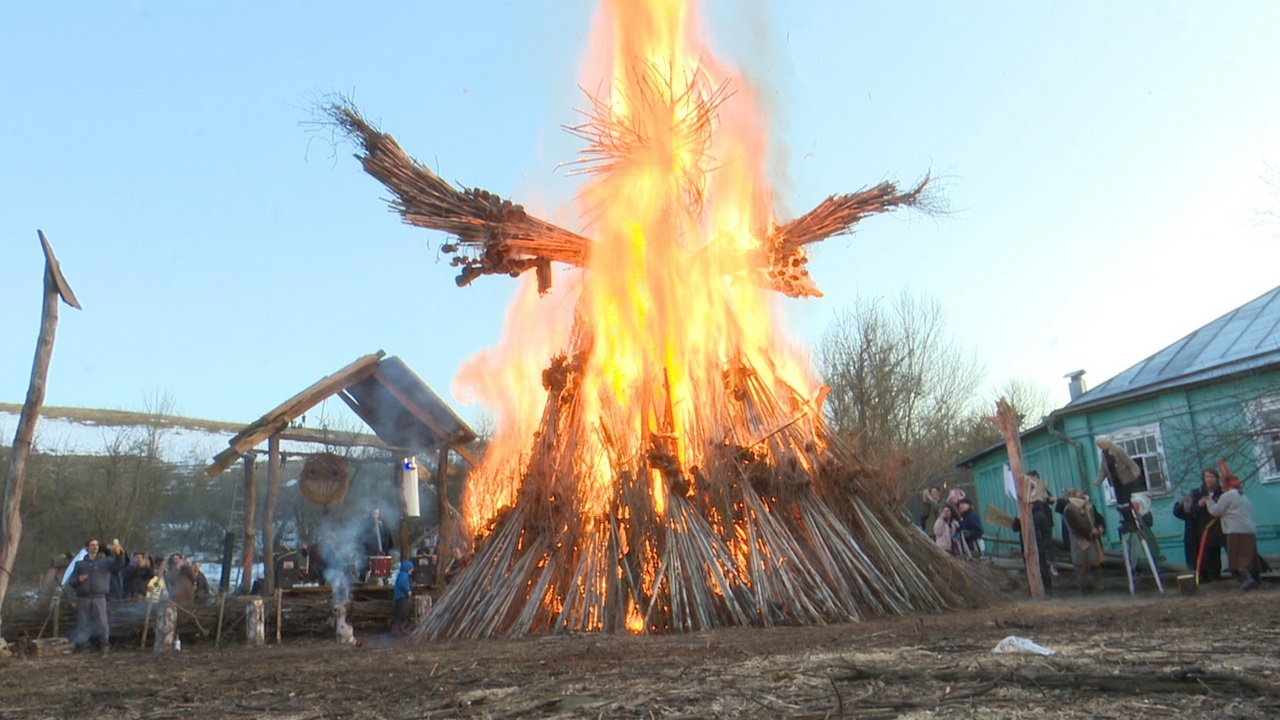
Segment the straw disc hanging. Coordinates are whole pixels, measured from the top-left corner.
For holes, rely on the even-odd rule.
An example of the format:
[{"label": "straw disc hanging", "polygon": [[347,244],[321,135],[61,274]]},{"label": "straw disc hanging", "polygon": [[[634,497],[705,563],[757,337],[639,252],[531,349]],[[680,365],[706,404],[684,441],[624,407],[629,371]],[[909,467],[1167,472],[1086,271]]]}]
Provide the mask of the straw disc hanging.
[{"label": "straw disc hanging", "polygon": [[299,478],[300,490],[306,498],[318,504],[330,506],[340,503],[345,496],[349,485],[349,476],[344,458],[331,453],[324,453],[307,458]]}]

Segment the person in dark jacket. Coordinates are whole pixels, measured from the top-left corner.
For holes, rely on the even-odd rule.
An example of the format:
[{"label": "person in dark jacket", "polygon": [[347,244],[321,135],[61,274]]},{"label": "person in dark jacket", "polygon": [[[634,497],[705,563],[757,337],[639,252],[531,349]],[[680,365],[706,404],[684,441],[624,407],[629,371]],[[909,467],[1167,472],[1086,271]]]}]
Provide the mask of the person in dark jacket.
[{"label": "person in dark jacket", "polygon": [[971,500],[964,498],[958,501],[960,515],[958,529],[961,538],[972,557],[982,557],[980,542],[984,534],[984,530],[981,520],[974,509]]},{"label": "person in dark jacket", "polygon": [[1174,515],[1185,521],[1184,546],[1188,568],[1199,575],[1200,582],[1220,581],[1222,573],[1221,555],[1226,543],[1220,520],[1216,521],[1206,508],[1207,500],[1217,501],[1223,492],[1218,471],[1206,468],[1202,474],[1202,484],[1174,506]]},{"label": "person in dark jacket", "polygon": [[206,604],[211,598],[211,589],[206,575],[202,571],[200,562],[191,562],[191,569],[194,576],[194,602],[197,604]]},{"label": "person in dark jacket", "polygon": [[1099,538],[1105,534],[1106,526],[1103,517],[1094,507],[1090,499],[1084,492],[1077,489],[1067,488],[1058,499],[1049,498],[1057,512],[1061,513],[1068,530],[1068,543],[1079,589],[1083,593],[1090,593],[1102,587],[1101,565],[1103,554]]},{"label": "person in dark jacket", "polygon": [[414,560],[404,560],[400,563],[399,570],[394,580],[393,593],[394,611],[392,629],[393,633],[398,634],[405,632],[409,627],[411,615],[412,575],[415,565]]},{"label": "person in dark jacket", "polygon": [[77,624],[70,637],[75,650],[87,650],[96,644],[104,653],[110,649],[109,626],[106,605],[115,563],[112,557],[101,552],[98,539],[91,539],[86,544],[86,554],[74,567],[69,582],[77,597]]},{"label": "person in dark jacket", "polygon": [[122,599],[127,600],[135,600],[145,596],[147,587],[154,574],[150,559],[141,551],[135,551],[129,563],[120,573],[122,584]]}]

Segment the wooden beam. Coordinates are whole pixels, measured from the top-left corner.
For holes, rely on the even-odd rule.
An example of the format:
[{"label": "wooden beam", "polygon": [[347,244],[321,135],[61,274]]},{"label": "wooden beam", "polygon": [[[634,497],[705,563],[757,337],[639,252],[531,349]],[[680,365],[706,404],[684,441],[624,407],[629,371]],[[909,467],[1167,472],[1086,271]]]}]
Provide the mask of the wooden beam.
[{"label": "wooden beam", "polygon": [[229,441],[229,448],[219,453],[205,471],[211,477],[215,477],[236,461],[239,457],[272,434],[285,430],[290,422],[326,398],[367,377],[376,370],[377,363],[386,353],[380,350],[373,354],[363,356],[340,370],[323,378],[283,403],[247,427]]},{"label": "wooden beam", "polygon": [[368,425],[372,428],[375,427],[374,420],[365,408],[345,389],[337,393],[337,396],[359,417]]},{"label": "wooden beam", "polygon": [[295,428],[291,427],[277,433],[273,436],[282,441],[303,442],[344,447],[368,447],[383,450],[393,450],[394,448],[375,435],[365,433],[309,428]]}]

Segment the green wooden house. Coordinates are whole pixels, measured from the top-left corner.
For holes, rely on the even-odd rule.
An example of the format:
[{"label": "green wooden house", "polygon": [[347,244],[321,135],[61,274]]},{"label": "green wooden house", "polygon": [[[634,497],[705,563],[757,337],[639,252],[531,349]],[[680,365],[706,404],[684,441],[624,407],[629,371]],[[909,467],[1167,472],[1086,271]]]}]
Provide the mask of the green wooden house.
[{"label": "green wooden house", "polygon": [[[1280,556],[1280,286],[1200,328],[1091,390],[1084,387],[1083,371],[1069,374],[1072,401],[1021,434],[1025,471],[1037,470],[1055,492],[1067,486],[1088,490],[1098,507],[1114,505],[1109,485],[1093,488],[1100,459],[1094,440],[1104,436],[1123,446],[1144,468],[1156,535],[1169,565],[1181,565],[1184,524],[1172,514],[1174,502],[1199,484],[1201,473],[1222,458],[1242,481],[1256,513],[1260,553],[1272,557]],[[1008,458],[1003,442],[958,461],[956,466],[972,470],[979,509],[990,505],[1016,515],[1016,503],[1006,495],[1005,469]],[[1112,507],[1105,511],[1108,527],[1105,543],[1108,549],[1119,549],[1117,512]],[[988,527],[988,535],[1013,540],[1011,531]]]}]

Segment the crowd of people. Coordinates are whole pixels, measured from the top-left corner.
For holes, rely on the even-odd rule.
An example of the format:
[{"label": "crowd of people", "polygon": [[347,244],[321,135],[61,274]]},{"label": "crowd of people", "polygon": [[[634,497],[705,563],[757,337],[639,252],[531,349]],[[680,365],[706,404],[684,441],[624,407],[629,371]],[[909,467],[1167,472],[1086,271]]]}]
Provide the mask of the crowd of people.
[{"label": "crowd of people", "polygon": [[[1260,587],[1260,574],[1270,569],[1257,550],[1256,527],[1251,501],[1243,493],[1241,481],[1219,460],[1219,469],[1205,469],[1199,486],[1174,503],[1173,514],[1185,522],[1184,546],[1186,567],[1196,573],[1196,582],[1210,582],[1223,579],[1222,552],[1227,552],[1227,570],[1239,580],[1242,591]],[[1026,472],[1032,538],[1037,548],[1039,568],[1046,592],[1052,592],[1052,578],[1058,574],[1056,558],[1060,546],[1068,549],[1080,592],[1089,593],[1101,587],[1101,568],[1104,555],[1101,540],[1106,532],[1106,521],[1085,491],[1070,487],[1056,497],[1036,470]],[[944,501],[940,487],[931,487],[922,493],[921,527],[943,551],[967,558],[982,557],[984,530],[980,518],[962,490],[951,488]],[[1100,453],[1100,468],[1093,487],[1109,482],[1115,494],[1120,533],[1134,533],[1151,548],[1152,557],[1162,558],[1152,530],[1152,517],[1140,510],[1133,495],[1143,489],[1143,469],[1118,445],[1104,438],[1095,441]],[[1022,520],[1014,517],[1011,528],[1021,540]],[[1055,525],[1061,528],[1061,545],[1055,537]]]},{"label": "crowd of people", "polygon": [[1186,494],[1174,505],[1173,514],[1185,522],[1184,551],[1187,567],[1194,568],[1198,582],[1212,582],[1222,579],[1221,552],[1226,551],[1229,571],[1240,579],[1242,590],[1250,590],[1260,586],[1260,574],[1270,569],[1265,560],[1257,553],[1256,525],[1251,502],[1243,492],[1241,481],[1220,463],[1221,471],[1207,467],[1203,472],[1200,486]]},{"label": "crowd of people", "polygon": [[77,605],[77,623],[69,638],[77,650],[98,649],[105,652],[110,649],[110,631],[107,610],[108,603],[169,600],[185,604],[208,602],[211,596],[209,583],[198,562],[191,561],[181,553],[173,553],[161,560],[138,550],[128,556],[117,539],[104,548],[97,538],[91,538],[63,570],[58,558],[45,576],[50,578],[62,573],[58,584],[75,597]]},{"label": "crowd of people", "polygon": [[921,518],[922,528],[933,536],[937,545],[945,551],[968,558],[982,557],[985,547],[983,541],[984,527],[981,519],[978,515],[971,500],[959,488],[951,489],[944,502],[940,487],[932,487],[924,492],[922,499],[923,514]]}]

